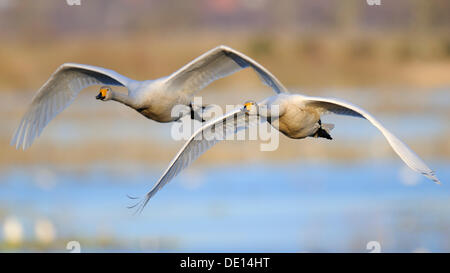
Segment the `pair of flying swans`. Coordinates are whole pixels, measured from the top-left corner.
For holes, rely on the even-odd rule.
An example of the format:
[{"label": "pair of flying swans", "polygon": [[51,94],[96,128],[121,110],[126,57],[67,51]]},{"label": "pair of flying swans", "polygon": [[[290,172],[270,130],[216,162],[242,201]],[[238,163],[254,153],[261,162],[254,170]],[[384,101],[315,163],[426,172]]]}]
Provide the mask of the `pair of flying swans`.
[{"label": "pair of flying swans", "polygon": [[[178,120],[182,116],[174,117],[170,114],[175,105],[185,105],[187,110],[185,114],[189,114],[195,119],[194,110],[191,101],[194,94],[216,80],[248,67],[254,69],[263,82],[274,90],[276,94],[259,102],[250,101],[221,117],[205,122],[201,128],[194,133],[177,154],[156,184],[135,206],[141,211],[152,196],[182,170],[187,167],[209,148],[219,142],[221,138],[197,138],[207,130],[225,125],[222,134],[235,133],[239,130],[247,129],[250,125],[248,121],[250,116],[263,118],[289,138],[300,139],[307,137],[319,137],[331,139],[330,132],[333,124],[322,124],[321,116],[328,113],[364,118],[381,131],[393,149],[410,168],[439,184],[439,180],[431,169],[404,143],[385,128],[382,124],[366,111],[357,106],[339,99],[315,97],[289,93],[279,80],[258,63],[241,53],[226,46],[218,46],[195,59],[171,75],[156,80],[138,81],[130,79],[111,70],[99,67],[81,64],[68,63],[61,65],[38,91],[19,125],[11,142],[17,148],[27,149],[49,122],[69,105],[83,88],[93,85],[102,85],[96,98],[103,101],[114,100],[129,106],[148,118],[160,122],[169,122]],[[122,86],[127,88],[128,95],[112,90],[111,86]],[[275,116],[271,112],[272,106],[277,106],[278,111]]]}]

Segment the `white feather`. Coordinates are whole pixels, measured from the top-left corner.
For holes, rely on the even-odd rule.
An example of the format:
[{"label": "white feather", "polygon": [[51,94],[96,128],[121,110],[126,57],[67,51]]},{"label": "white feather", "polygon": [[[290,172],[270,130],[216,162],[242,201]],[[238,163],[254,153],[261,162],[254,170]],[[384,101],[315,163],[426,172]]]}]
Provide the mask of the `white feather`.
[{"label": "white feather", "polygon": [[333,98],[310,97],[302,96],[302,103],[320,108],[325,112],[329,111],[336,114],[355,116],[364,118],[371,122],[375,127],[379,129],[393,149],[398,155],[411,169],[424,175],[439,185],[441,183],[433,171],[421,160],[422,159],[404,143],[383,126],[381,123],[365,110],[348,102]]}]

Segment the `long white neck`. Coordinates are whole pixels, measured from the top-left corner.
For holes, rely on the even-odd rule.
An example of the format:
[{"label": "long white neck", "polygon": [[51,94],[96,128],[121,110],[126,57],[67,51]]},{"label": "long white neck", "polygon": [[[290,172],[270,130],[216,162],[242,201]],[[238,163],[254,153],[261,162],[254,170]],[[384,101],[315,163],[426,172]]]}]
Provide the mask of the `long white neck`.
[{"label": "long white neck", "polygon": [[112,95],[111,100],[114,100],[124,104],[130,107],[135,108],[135,102],[132,98],[125,94],[118,92],[112,91],[111,89]]}]

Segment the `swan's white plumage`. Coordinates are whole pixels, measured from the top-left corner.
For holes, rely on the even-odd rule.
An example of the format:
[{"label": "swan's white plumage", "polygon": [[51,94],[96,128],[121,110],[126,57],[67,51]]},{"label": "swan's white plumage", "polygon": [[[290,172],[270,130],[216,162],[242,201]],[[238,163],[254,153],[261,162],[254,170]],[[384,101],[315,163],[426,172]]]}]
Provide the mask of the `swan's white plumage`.
[{"label": "swan's white plumage", "polygon": [[197,91],[202,89],[215,80],[225,77],[245,68],[250,67],[254,70],[264,83],[273,89],[277,93],[288,93],[287,89],[282,85],[280,81],[265,68],[249,57],[229,47],[221,45],[215,48],[198,57],[165,79],[169,90],[178,90],[192,94]]},{"label": "swan's white plumage", "polygon": [[92,85],[105,85],[126,86],[133,81],[111,70],[99,67],[81,64],[67,63],[60,66],[51,76],[48,80],[38,91],[34,97],[27,111],[21,121],[11,141],[11,145],[24,149],[28,148],[32,143],[36,137],[40,135],[45,126],[58,114],[71,104],[74,99],[82,89]]},{"label": "swan's white plumage", "polygon": [[303,96],[302,101],[307,105],[312,105],[320,109],[322,113],[330,112],[341,115],[347,115],[360,117],[364,118],[373,124],[378,129],[379,129],[393,149],[404,162],[412,169],[424,175],[440,185],[440,182],[433,171],[422,161],[418,155],[414,152],[404,143],[383,126],[381,123],[365,110],[357,106],[345,101],[339,99],[331,98],[311,97]]}]

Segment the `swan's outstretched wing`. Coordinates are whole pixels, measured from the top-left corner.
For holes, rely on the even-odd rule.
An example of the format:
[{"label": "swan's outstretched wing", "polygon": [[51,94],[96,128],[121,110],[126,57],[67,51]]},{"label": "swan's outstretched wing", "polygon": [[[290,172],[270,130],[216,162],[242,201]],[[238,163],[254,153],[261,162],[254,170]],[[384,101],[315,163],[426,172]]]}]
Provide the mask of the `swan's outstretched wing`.
[{"label": "swan's outstretched wing", "polygon": [[42,87],[38,90],[14,135],[11,141],[11,145],[25,149],[31,145],[35,137],[39,136],[43,129],[56,115],[62,111],[69,105],[82,89],[92,85],[104,85],[127,86],[132,80],[111,70],[99,67],[81,64],[67,63],[62,65],[56,70]]},{"label": "swan's outstretched wing", "polygon": [[[128,208],[132,208],[137,207],[137,211],[142,211],[145,206],[153,195],[178,174],[214,145],[222,140],[227,139],[239,131],[243,130],[257,123],[260,119],[256,116],[248,116],[243,108],[237,108],[221,117],[220,117],[207,122],[190,137],[189,139],[176,155],[158,181],[148,193],[136,204]],[[130,197],[132,199],[136,198]]]},{"label": "swan's outstretched wing", "polygon": [[412,169],[424,175],[440,185],[440,182],[433,171],[404,143],[389,131],[377,120],[373,116],[363,109],[348,102],[332,98],[308,97],[304,97],[303,103],[308,106],[318,107],[321,114],[329,112],[342,115],[354,116],[364,118],[371,122],[374,126],[380,130],[387,140],[393,149],[406,164]]},{"label": "swan's outstretched wing", "polygon": [[280,81],[262,66],[255,61],[243,54],[231,48],[222,45],[215,48],[198,57],[168,77],[166,79],[167,90],[175,92],[181,91],[191,95],[202,89],[215,80],[225,77],[245,68],[250,67],[254,69],[263,82],[270,87],[277,93],[288,93],[287,89],[282,85]]}]

